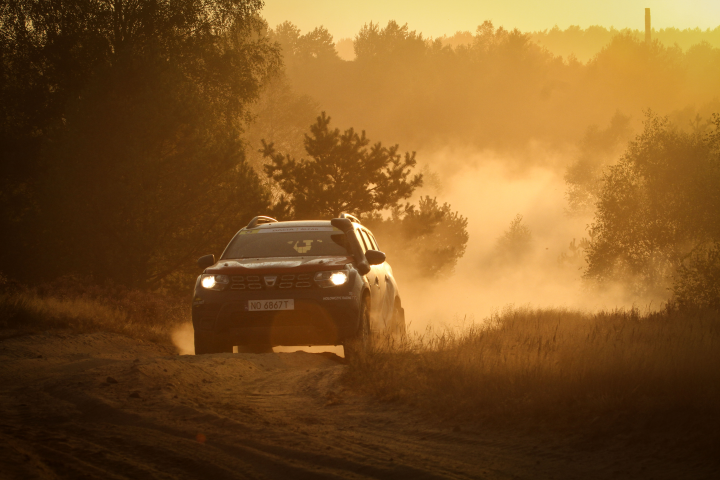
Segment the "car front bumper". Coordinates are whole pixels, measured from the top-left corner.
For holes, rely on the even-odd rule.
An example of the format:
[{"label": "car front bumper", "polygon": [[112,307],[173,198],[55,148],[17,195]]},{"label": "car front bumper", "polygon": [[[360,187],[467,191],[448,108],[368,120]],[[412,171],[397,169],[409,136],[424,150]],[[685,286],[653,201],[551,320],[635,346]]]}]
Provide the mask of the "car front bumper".
[{"label": "car front bumper", "polygon": [[[316,288],[302,292],[294,292],[292,297],[281,291],[233,292],[196,292],[192,311],[193,325],[196,331],[212,332],[233,345],[248,345],[257,344],[277,346],[282,345],[326,345],[341,344],[354,335],[358,328],[359,308],[358,295],[348,289],[322,289]],[[294,302],[294,310],[264,311],[249,311],[247,303],[251,300],[271,300],[292,298]]]}]

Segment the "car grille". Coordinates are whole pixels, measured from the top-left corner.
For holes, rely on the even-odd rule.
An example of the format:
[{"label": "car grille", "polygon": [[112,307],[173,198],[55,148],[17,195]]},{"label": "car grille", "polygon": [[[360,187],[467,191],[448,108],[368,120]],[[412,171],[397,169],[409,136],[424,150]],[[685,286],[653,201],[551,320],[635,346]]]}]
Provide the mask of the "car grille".
[{"label": "car grille", "polygon": [[[280,289],[298,289],[311,288],[314,286],[311,274],[288,274],[284,275],[258,275],[236,276],[231,276],[230,290],[257,290]],[[276,277],[275,282],[271,285],[265,280],[269,277]]]}]

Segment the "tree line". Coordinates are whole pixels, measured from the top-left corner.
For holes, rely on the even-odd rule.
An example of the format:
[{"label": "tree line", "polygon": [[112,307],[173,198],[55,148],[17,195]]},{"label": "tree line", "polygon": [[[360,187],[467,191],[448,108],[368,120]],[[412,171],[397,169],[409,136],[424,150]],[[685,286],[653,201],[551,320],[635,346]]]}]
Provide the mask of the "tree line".
[{"label": "tree line", "polygon": [[[644,41],[646,31],[635,29],[626,29],[618,30],[613,27],[607,28],[602,26],[594,25],[584,29],[578,26],[570,26],[564,30],[556,26],[550,29],[529,33],[532,39],[555,54],[568,58],[573,55],[583,62],[590,60],[606,45],[616,36],[622,34],[631,36],[639,41]],[[693,46],[704,42],[715,48],[720,47],[720,26],[713,29],[709,28],[705,30],[698,28],[679,29],[671,27],[651,30],[651,38],[658,41],[666,47],[672,47],[676,45],[686,51]],[[642,16],[637,19],[642,22]]]},{"label": "tree line", "polygon": [[518,149],[532,141],[557,146],[575,143],[581,139],[588,124],[605,125],[618,112],[639,119],[647,108],[682,122],[698,114],[705,118],[718,109],[717,79],[720,75],[720,50],[717,43],[700,42],[683,48],[656,40],[648,44],[631,32],[613,32],[587,63],[583,63],[570,56],[560,57],[540,44],[533,34],[496,26],[487,20],[460,42],[452,44],[441,38],[430,39],[400,23],[391,20],[386,26],[368,23],[353,38],[354,60],[345,62],[337,55],[330,32],[321,27],[304,33],[287,21],[269,31],[269,36],[280,44],[285,59],[287,84],[297,95],[311,98],[332,114],[340,125],[363,125],[373,136],[379,132],[390,141],[422,148],[432,148],[449,143],[483,148]]}]

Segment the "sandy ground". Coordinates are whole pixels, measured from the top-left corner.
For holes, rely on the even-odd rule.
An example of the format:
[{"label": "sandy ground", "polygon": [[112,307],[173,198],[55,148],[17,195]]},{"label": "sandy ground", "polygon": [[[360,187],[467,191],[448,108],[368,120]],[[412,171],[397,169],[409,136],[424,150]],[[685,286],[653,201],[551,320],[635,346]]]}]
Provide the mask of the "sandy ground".
[{"label": "sandy ground", "polygon": [[521,478],[719,478],[717,465],[673,449],[669,452],[656,445],[629,445],[628,439],[618,438],[616,447],[599,447],[556,435],[515,431],[497,432],[429,419],[407,407],[381,404],[343,389],[339,379],[345,367],[336,355],[306,353],[179,355],[172,349],[111,334],[46,333],[0,339],[0,478],[99,478],[103,479],[230,478],[406,478],[415,479],[448,478],[498,479]]}]

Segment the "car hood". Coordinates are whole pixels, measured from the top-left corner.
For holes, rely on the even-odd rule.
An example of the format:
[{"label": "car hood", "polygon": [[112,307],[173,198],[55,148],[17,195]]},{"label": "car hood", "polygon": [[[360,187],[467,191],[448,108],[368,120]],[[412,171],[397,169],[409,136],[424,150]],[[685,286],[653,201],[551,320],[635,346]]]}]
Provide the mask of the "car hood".
[{"label": "car hood", "polygon": [[353,258],[349,256],[324,256],[320,257],[315,256],[311,257],[280,257],[233,259],[221,260],[211,267],[206,269],[204,273],[211,274],[249,274],[254,272],[273,273],[291,273],[312,271],[329,270],[335,269],[343,267],[347,264],[353,262]]}]

